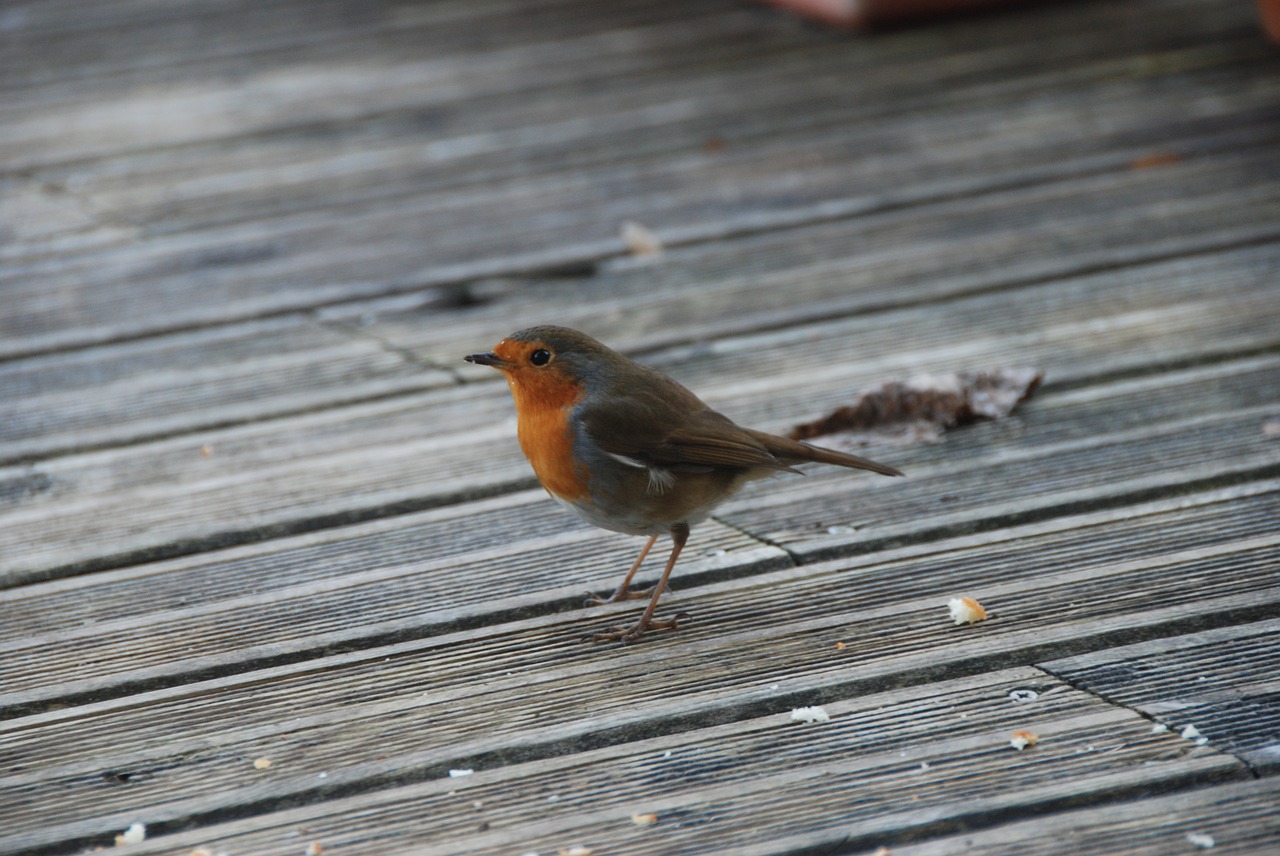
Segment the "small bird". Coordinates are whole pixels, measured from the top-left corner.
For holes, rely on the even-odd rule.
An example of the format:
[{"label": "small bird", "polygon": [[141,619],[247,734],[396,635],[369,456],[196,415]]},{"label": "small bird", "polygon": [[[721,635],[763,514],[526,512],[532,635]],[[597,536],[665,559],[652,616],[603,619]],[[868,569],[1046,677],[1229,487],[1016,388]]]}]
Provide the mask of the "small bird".
[{"label": "small bird", "polygon": [[[579,331],[549,324],[520,330],[499,342],[491,352],[467,355],[465,361],[495,368],[506,376],[517,410],[519,444],[548,494],[594,525],[624,534],[648,536],[648,540],[616,591],[609,598],[591,597],[589,604],[649,598],[647,607],[636,624],[592,634],[594,641],[633,641],[649,630],[676,629],[683,615],[659,621],[653,614],[692,527],[748,481],[781,472],[799,473],[792,465],[810,460],[901,477],[898,469],[859,457],[738,426],[669,376],[631,360]],[[660,535],[669,535],[674,544],[658,584],[650,590],[633,592],[629,587],[638,569]]]}]

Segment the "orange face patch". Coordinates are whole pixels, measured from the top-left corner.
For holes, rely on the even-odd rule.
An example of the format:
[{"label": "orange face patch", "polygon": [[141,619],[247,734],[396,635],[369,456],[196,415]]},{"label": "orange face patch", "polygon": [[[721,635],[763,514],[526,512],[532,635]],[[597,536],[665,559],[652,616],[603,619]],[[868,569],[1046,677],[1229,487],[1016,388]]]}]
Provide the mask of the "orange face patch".
[{"label": "orange face patch", "polygon": [[569,420],[570,410],[582,398],[584,390],[580,383],[557,365],[553,356],[545,365],[535,365],[530,358],[537,350],[547,350],[543,343],[512,340],[503,340],[493,350],[507,364],[502,368],[511,389],[518,416],[518,439],[540,482],[553,495],[568,501],[586,498],[588,475],[585,466],[575,461],[573,450],[573,436]]}]

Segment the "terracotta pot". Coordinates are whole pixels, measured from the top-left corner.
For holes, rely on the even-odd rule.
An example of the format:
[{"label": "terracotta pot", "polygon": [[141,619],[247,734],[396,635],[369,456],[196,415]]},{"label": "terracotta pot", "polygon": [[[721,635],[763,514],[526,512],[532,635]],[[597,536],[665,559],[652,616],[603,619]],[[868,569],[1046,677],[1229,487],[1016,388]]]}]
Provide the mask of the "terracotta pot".
[{"label": "terracotta pot", "polygon": [[798,15],[820,21],[829,25],[857,29],[897,26],[917,21],[947,16],[974,10],[1030,2],[1035,0],[762,0],[773,5],[785,8]]},{"label": "terracotta pot", "polygon": [[1280,0],[1256,0],[1263,28],[1269,38],[1276,43],[1280,43]]}]

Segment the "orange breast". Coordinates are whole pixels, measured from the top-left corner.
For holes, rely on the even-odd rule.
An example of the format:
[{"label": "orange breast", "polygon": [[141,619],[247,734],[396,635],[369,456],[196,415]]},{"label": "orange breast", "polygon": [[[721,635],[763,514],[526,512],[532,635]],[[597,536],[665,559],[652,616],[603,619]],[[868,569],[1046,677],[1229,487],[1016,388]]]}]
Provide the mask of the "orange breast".
[{"label": "orange breast", "polygon": [[568,413],[581,397],[581,390],[575,385],[530,382],[522,377],[521,382],[513,379],[510,385],[517,408],[519,441],[539,480],[550,493],[564,500],[578,500],[587,497],[589,475],[584,465],[576,462],[573,453],[573,436]]}]

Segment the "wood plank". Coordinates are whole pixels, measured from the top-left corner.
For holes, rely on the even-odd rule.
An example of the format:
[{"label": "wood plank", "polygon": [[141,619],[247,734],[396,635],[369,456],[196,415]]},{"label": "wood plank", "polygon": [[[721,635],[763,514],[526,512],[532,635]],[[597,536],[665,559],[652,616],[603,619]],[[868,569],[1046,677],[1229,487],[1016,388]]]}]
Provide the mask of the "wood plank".
[{"label": "wood plank", "polygon": [[[534,174],[495,186],[359,202],[337,213],[306,208],[294,214],[181,234],[157,235],[145,225],[137,241],[48,260],[46,247],[0,282],[13,301],[5,342],[21,353],[322,305],[355,297],[420,290],[430,286],[599,259],[622,252],[616,229],[624,219],[642,219],[659,225],[676,240],[703,240],[713,234],[764,228],[1059,178],[1127,168],[1137,157],[1205,139],[1252,134],[1254,147],[1273,141],[1274,130],[1264,113],[1275,100],[1268,78],[1248,73],[1249,87],[1228,75],[1201,73],[1195,111],[1188,111],[1187,68],[1237,67],[1232,50],[1203,54],[1155,71],[1179,78],[1178,98],[1144,97],[1135,110],[1133,86],[1110,62],[1087,90],[1076,80],[1059,81],[1063,97],[1047,100],[1042,86],[1025,94],[1038,107],[1035,127],[1014,126],[995,155],[985,134],[973,135],[1008,116],[1009,107],[986,91],[958,115],[933,110],[887,129],[881,121],[850,129],[836,124],[802,150],[784,140],[775,148],[747,146],[709,165],[706,151],[648,162],[643,172],[606,163],[565,174]],[[142,294],[166,295],[173,311],[160,315],[141,311]],[[66,306],[52,312],[47,297],[52,291],[85,323],[68,328]],[[850,168],[849,150],[880,152]],[[1079,137],[1081,127],[1106,128],[1106,133]],[[431,236],[429,259],[423,260],[423,234]],[[129,227],[129,216],[117,216],[111,225]],[[726,208],[740,212],[726,225]]]},{"label": "wood plank", "polygon": [[384,347],[373,339],[349,335],[305,317],[285,317],[149,339],[114,347],[93,348],[0,364],[0,399],[5,401],[5,418],[0,421],[0,462],[5,463],[251,421],[453,384],[455,374]]},{"label": "wood plank", "polygon": [[[442,365],[509,331],[513,324],[532,324],[548,319],[587,331],[619,350],[650,353],[676,345],[951,299],[973,293],[1020,289],[1043,282],[1224,250],[1280,238],[1273,224],[1280,220],[1280,178],[1270,148],[1215,153],[1158,169],[1133,170],[940,202],[676,248],[657,259],[626,259],[601,265],[594,274],[557,279],[515,280],[475,287],[465,311],[448,313],[413,296],[342,304],[324,309],[321,317],[360,323],[362,329]],[[583,302],[584,289],[598,296]]]},{"label": "wood plank", "polygon": [[[1228,379],[1217,366],[1062,393],[1051,408],[1031,406],[1010,422],[975,426],[967,433],[950,435],[943,444],[911,454],[910,489],[863,480],[842,480],[817,468],[807,478],[750,486],[718,509],[717,518],[783,547],[803,561],[920,537],[923,531],[969,531],[976,523],[972,508],[979,504],[992,521],[1008,521],[1057,514],[1071,509],[1123,505],[1141,497],[1177,493],[1180,485],[1223,483],[1276,472],[1280,451],[1261,427],[1275,408],[1266,399],[1278,369],[1267,357]],[[1182,397],[1194,388],[1201,399],[1193,417]],[[1192,439],[1198,433],[1227,455],[1221,458]],[[1244,454],[1226,452],[1234,446]]]},{"label": "wood plank", "polygon": [[1163,856],[1170,853],[1193,853],[1208,847],[1194,843],[1189,836],[1209,836],[1213,853],[1263,853],[1280,846],[1280,779],[1272,778],[1259,781],[1233,782],[1179,793],[1048,815],[986,829],[979,829],[915,845],[892,849],[897,856],[947,856],[961,852],[974,855],[1018,853],[1028,856],[1049,856],[1066,852],[1089,853],[1123,853],[1138,856]]},{"label": "wood plank", "polygon": [[[530,495],[518,495],[317,534],[0,592],[0,606],[7,618],[0,648],[8,664],[0,708],[27,710],[86,697],[102,697],[281,662],[297,662],[321,653],[496,624],[522,617],[577,611],[585,589],[608,591],[633,555],[638,542],[588,528],[550,503],[531,503]],[[1275,482],[1260,482],[1174,500],[1060,519],[1034,531],[1055,544],[1044,565],[996,535],[985,546],[987,563],[1008,573],[1040,573],[1066,562],[1097,562],[1123,544],[1133,558],[1233,540],[1274,513],[1280,502]],[[673,587],[680,600],[695,598],[698,587],[728,579],[742,580],[792,564],[784,554],[715,523],[697,529]],[[1083,535],[1069,534],[1076,527],[1095,527]],[[83,649],[92,641],[94,656],[86,659]],[[931,556],[933,547],[910,548]]]},{"label": "wood plank", "polygon": [[[634,647],[591,646],[578,637],[632,607],[529,618],[247,672],[232,666],[225,677],[10,720],[2,726],[10,754],[22,760],[0,782],[0,807],[20,826],[31,806],[40,806],[42,835],[99,834],[144,809],[158,822],[180,823],[183,817],[243,815],[396,784],[443,778],[451,768],[492,769],[791,709],[1072,655],[1195,628],[1259,620],[1280,605],[1275,573],[1280,536],[1249,530],[1224,539],[1173,536],[1167,548],[1117,563],[1113,548],[1064,564],[1063,538],[1087,546],[1099,528],[1074,520],[1055,529],[1036,524],[893,552],[796,567],[701,586],[693,602],[681,595],[665,608],[692,608],[699,619],[679,634],[658,635]],[[957,628],[946,618],[945,599],[963,592],[980,598],[994,615],[983,624]],[[259,756],[284,761],[270,779],[252,777],[250,763]],[[138,773],[124,789],[102,783],[102,770]],[[1141,734],[1173,740],[1183,754],[1203,748],[1169,733],[1156,736],[1142,719]],[[1147,523],[1152,546],[1168,521],[1155,514]]]},{"label": "wood plank", "polygon": [[[366,2],[355,7],[341,0],[287,1],[266,5],[225,2],[175,4],[148,0],[125,0],[89,9],[67,2],[32,2],[6,21],[9,31],[23,34],[0,59],[0,86],[16,93],[55,102],[95,95],[119,95],[119,87],[154,86],[203,75],[213,82],[236,70],[335,61],[373,52],[400,61],[427,56],[457,61],[477,47],[476,31],[489,32],[489,47],[511,41],[523,23],[530,40],[546,41],[578,31],[625,26],[644,5],[624,0],[611,5],[609,18],[581,15],[574,3],[549,0],[514,16],[511,2],[438,2],[427,5]],[[682,12],[686,21],[706,12],[690,2]],[[662,12],[660,8],[643,17],[651,20]],[[114,33],[114,39],[102,40],[103,31]]]},{"label": "wood plank", "polygon": [[[139,340],[0,364],[0,398],[13,402],[11,418],[0,425],[0,462],[9,462],[325,407],[440,385],[456,370],[458,377],[486,379],[464,368],[457,356],[487,346],[512,320],[550,317],[592,332],[619,349],[635,352],[710,338],[1004,288],[1121,265],[1126,266],[1280,236],[1280,182],[1258,181],[1273,159],[1269,151],[1188,161],[1165,169],[1137,170],[1065,185],[1038,186],[964,200],[676,250],[657,265],[620,265],[584,279],[522,283],[490,291],[481,304],[452,310],[423,296],[335,305],[320,316],[334,331],[307,332],[307,319],[297,316]],[[609,294],[584,304],[583,288]],[[1047,257],[1037,247],[1050,240],[1057,249]],[[249,362],[266,351],[280,362]],[[384,343],[391,355],[376,356],[373,343]],[[396,358],[416,359],[420,373]],[[342,344],[337,332],[363,341]],[[1276,217],[1262,216],[1273,204]]]},{"label": "wood plank", "polygon": [[[60,36],[68,69],[83,66],[64,86],[31,74],[49,68],[16,51],[11,60],[24,71],[5,78],[22,82],[6,101],[3,114],[23,157],[14,164],[31,171],[61,160],[108,157],[119,140],[134,149],[163,149],[212,140],[314,130],[316,125],[377,121],[384,132],[401,132],[416,113],[416,131],[452,131],[461,116],[495,114],[475,127],[506,130],[513,118],[522,126],[540,111],[562,120],[578,105],[591,114],[603,106],[602,88],[624,105],[682,86],[682,96],[716,116],[733,115],[752,103],[742,90],[758,93],[766,107],[799,79],[809,83],[791,104],[803,106],[789,120],[810,123],[821,105],[848,104],[856,116],[916,112],[965,90],[1016,92],[1102,65],[1084,76],[1090,84],[1120,69],[1137,78],[1195,71],[1204,61],[1204,42],[1215,43],[1217,62],[1256,56],[1246,38],[1256,34],[1251,16],[1201,3],[1145,2],[1166,13],[1160,18],[1087,7],[1040,10],[1036,26],[1094,27],[1096,38],[1031,45],[1010,36],[1026,28],[1019,18],[953,27],[940,51],[940,35],[863,42],[857,51],[845,50],[845,42],[757,11],[710,2],[669,9],[629,0],[604,7],[583,2],[546,4],[511,17],[509,3],[435,4],[423,10],[318,4],[307,27],[298,27],[296,3],[246,11],[238,8],[177,19],[163,13],[103,26],[127,31],[118,45],[98,45],[94,52],[76,52],[74,40],[95,38],[92,30]],[[208,122],[198,133],[175,122],[155,122],[143,129],[127,122],[134,99],[171,99],[171,89],[188,97],[163,116],[199,111]],[[1171,53],[1163,64],[1132,68],[1134,50]],[[136,67],[113,62],[105,75],[91,65],[119,51]],[[49,119],[68,122],[82,134],[48,135]],[[748,113],[741,125],[758,136],[766,123]],[[246,108],[242,95],[270,101],[271,110]],[[19,47],[50,52],[37,36]],[[376,52],[380,66],[354,62]],[[847,80],[856,80],[861,97],[852,98]],[[509,105],[511,116],[502,117],[492,103]],[[544,96],[533,104],[525,95],[533,88]],[[1186,62],[1195,45],[1201,62]],[[52,106],[64,111],[37,121]]]},{"label": "wood plank", "polygon": [[[1262,61],[1266,54],[1253,52],[1252,33],[1219,13],[1197,23],[1183,17],[1164,28],[1113,26],[1094,39],[1065,42],[1048,55],[987,31],[977,74],[977,57],[918,43],[886,41],[852,53],[816,38],[784,38],[741,10],[721,9],[719,14],[607,34],[555,44],[529,45],[528,34],[509,49],[450,57],[450,79],[423,81],[417,91],[398,89],[402,79],[429,75],[438,66],[409,56],[396,71],[352,69],[347,56],[335,60],[350,110],[376,110],[375,116],[319,123],[298,113],[332,114],[334,95],[324,87],[325,66],[303,65],[315,81],[295,83],[290,103],[269,117],[272,131],[247,151],[238,132],[230,145],[208,132],[201,144],[151,152],[155,139],[139,140],[144,152],[39,170],[47,182],[67,185],[136,223],[152,224],[150,234],[233,222],[247,210],[272,216],[382,200],[383,206],[412,195],[594,170],[636,169],[636,160],[680,163],[696,155],[703,166],[730,165],[745,154],[769,152],[775,167],[820,164],[816,154],[835,137],[854,137],[859,148],[884,155],[932,114],[987,111],[995,98],[1021,100],[1096,86],[1095,101],[1105,103],[1118,56],[1129,56],[1144,35],[1150,51],[1187,51],[1184,28],[1199,26],[1200,38],[1240,42],[1237,52],[1218,42],[1212,51],[1161,72],[1180,76],[1196,66]],[[591,51],[610,55],[609,68],[583,61]],[[455,105],[457,81],[466,80],[466,105]],[[857,80],[857,87],[814,83],[838,77]],[[703,147],[712,136],[724,144],[709,158]],[[397,109],[384,104],[387,97],[415,99]],[[1077,9],[1066,26],[1090,26]],[[432,133],[424,147],[424,123]],[[526,97],[535,84],[540,98]]]},{"label": "wood plank", "polygon": [[[662,58],[653,54],[663,35],[676,47],[705,45],[718,59],[754,29],[757,44],[769,35],[757,15],[716,4],[665,10],[631,0],[601,8],[581,3],[546,3],[512,16],[510,2],[433,4],[420,10],[397,4],[279,4],[247,11],[234,4],[219,12],[207,7],[193,15],[143,15],[141,20],[101,24],[129,31],[119,42],[77,55],[75,42],[101,40],[93,29],[33,39],[12,60],[22,68],[24,53],[65,49],[68,68],[82,65],[81,74],[39,75],[46,62],[32,63],[8,79],[20,81],[0,112],[8,120],[17,168],[33,171],[66,161],[107,158],[132,151],[162,149],[310,130],[347,122],[375,122],[388,114],[416,112],[418,131],[439,129],[461,102],[501,93],[512,100],[532,89],[550,91],[602,76],[583,64],[606,51],[617,56],[615,75],[654,73]],[[129,122],[143,106],[159,118],[144,128]],[[58,137],[50,131],[59,120],[78,132]],[[130,63],[115,62],[115,52],[132,54]],[[185,128],[181,120],[202,121],[206,124]],[[303,14],[312,14],[305,27],[297,26]]]},{"label": "wood plank", "polygon": [[[773,704],[765,716],[538,761],[483,769],[461,781],[438,773],[421,783],[156,839],[136,852],[165,852],[211,842],[235,852],[296,853],[298,827],[327,847],[429,844],[438,853],[506,853],[586,844],[611,851],[691,853],[728,849],[745,852],[778,852],[801,836],[814,843],[899,835],[914,828],[951,829],[984,810],[1026,810],[1244,775],[1238,761],[1204,748],[1190,750],[1176,736],[1152,734],[1146,720],[1046,678],[1034,669],[1016,669],[981,677],[827,702],[831,722],[809,727],[790,722],[786,703]],[[126,817],[147,817],[158,832],[184,824],[178,804],[170,803],[22,833],[3,842],[14,854],[44,842],[89,843]],[[242,756],[239,788],[261,792],[314,770],[314,762],[277,745],[271,770],[260,774]],[[1008,733],[1031,725],[1045,736],[1032,753],[1018,754],[1008,746]],[[1010,702],[1008,692],[1030,684],[1042,695],[1027,706]],[[655,812],[659,822],[641,830],[627,819],[636,812]],[[956,784],[965,780],[963,799]]]},{"label": "wood plank", "polygon": [[[550,503],[541,501],[531,492],[245,548],[75,578],[84,585],[27,586],[0,593],[0,612],[12,616],[0,644],[6,664],[0,707],[40,708],[70,698],[98,698],[225,673],[233,662],[244,668],[300,661],[324,651],[340,651],[581,608],[586,592],[611,592],[638,552],[641,542],[589,527]],[[764,572],[792,564],[784,552],[712,521],[691,538],[681,573],[703,581]],[[65,655],[64,665],[51,672],[49,662]]]},{"label": "wood plank", "polygon": [[1044,668],[1074,685],[1114,702],[1142,712],[1179,733],[1190,725],[1218,746],[1245,760],[1254,770],[1269,774],[1280,770],[1280,683],[1275,672],[1276,655],[1280,647],[1280,620],[1270,620],[1117,648],[1084,656],[1048,662]]},{"label": "wood plank", "polygon": [[[9,583],[64,575],[398,513],[531,486],[530,472],[514,444],[507,393],[494,384],[478,389],[452,388],[273,421],[0,469],[10,503],[0,521],[0,567]],[[1277,309],[1270,279],[1276,250],[1263,247],[1211,259],[1184,261],[1024,290],[1018,303],[984,295],[952,302],[944,325],[925,319],[923,307],[717,343],[713,348],[672,350],[668,356],[693,370],[675,372],[733,417],[768,429],[782,412],[806,418],[806,409],[846,400],[861,371],[866,380],[914,371],[954,369],[960,352],[976,365],[1038,363],[1060,383],[1170,360],[1204,359],[1223,346],[1234,351],[1273,344]],[[1232,396],[1223,414],[1199,410],[1206,422],[1173,411],[1168,426],[1116,432],[1089,422],[1089,403],[1066,423],[1076,434],[1055,437],[1118,491],[1132,478],[1178,480],[1230,462],[1238,473],[1274,462],[1275,451],[1258,429],[1268,403],[1257,391],[1271,388],[1275,373],[1258,360],[1220,370],[1237,381],[1225,384],[1212,367],[1200,383],[1176,373],[1152,381],[1153,389],[1183,387],[1203,396]],[[811,534],[806,527],[857,523],[814,512],[813,502],[832,482],[817,472],[800,485],[772,481],[767,498],[748,493],[768,515],[744,504],[728,504],[725,518],[754,532]],[[915,449],[893,461],[913,473],[915,488],[848,478],[834,489],[873,490],[926,502],[897,518],[905,522],[937,515],[937,497],[955,493],[942,484],[928,495],[915,493],[930,467],[942,482],[952,477],[942,455],[960,460],[961,450]],[[981,496],[990,465],[1019,472],[1020,502],[1029,494],[1063,498],[1036,489],[1035,451],[1050,435],[998,439],[1030,444],[1021,458],[977,441],[970,452],[986,459],[961,461]],[[1153,474],[1145,443],[1160,443],[1164,454],[1201,456]],[[1180,435],[1176,422],[1204,429],[1216,421],[1230,441],[1205,448],[1203,434]],[[1125,455],[1110,472],[1101,453]],[[824,365],[813,365],[814,342],[822,342]],[[810,504],[803,524],[793,514],[804,501]],[[1203,291],[1206,276],[1219,284],[1212,296]],[[218,450],[211,458],[198,454],[203,443]],[[903,331],[919,331],[904,349]],[[997,440],[991,432],[969,436]],[[846,493],[843,507],[857,507]]]},{"label": "wood plank", "polygon": [[[853,42],[750,5],[556,1],[526,10],[515,0],[346,3],[127,0],[78,13],[70,0],[39,0],[0,14],[0,137],[9,171],[0,170],[0,401],[18,401],[0,437],[0,852],[25,856],[95,850],[136,821],[150,827],[143,853],[388,852],[742,854],[898,850],[1059,852],[1068,841],[1101,852],[1189,852],[1208,833],[1216,850],[1248,852],[1280,844],[1275,735],[1280,599],[1280,394],[1280,177],[1274,109],[1280,85],[1250,8],[1203,0],[1068,4]],[[953,432],[935,446],[840,434],[829,441],[904,467],[907,480],[821,472],[755,486],[698,530],[660,613],[692,612],[685,629],[624,646],[589,645],[582,634],[634,618],[640,604],[581,609],[583,588],[608,589],[639,544],[586,526],[546,499],[516,449],[510,400],[497,376],[457,360],[542,315],[581,326],[671,372],[743,423],[779,430],[844,403],[865,383],[923,372],[1031,363],[1048,373],[1038,395],[1010,419]],[[669,248],[657,258],[629,257],[616,232],[623,218],[655,227]],[[945,604],[961,594],[984,602],[987,621],[956,627]],[[832,720],[801,726],[789,712],[816,703]],[[1007,742],[1021,728],[1042,739],[1022,753]],[[1027,39],[1044,31],[1096,33],[1090,39]]]},{"label": "wood plank", "polygon": [[[1096,171],[1100,164],[1069,160],[1065,154],[1053,161],[1056,175],[1031,176],[1032,164],[1011,164],[1005,172],[981,169],[983,187],[963,187],[970,167],[949,162],[935,167],[950,186],[923,186],[890,169],[876,168],[871,174],[850,176],[847,164],[802,176],[808,190],[777,186],[796,183],[789,177],[772,180],[775,187],[749,185],[770,175],[759,162],[743,164],[739,173],[717,175],[717,186],[741,186],[743,220],[725,225],[723,216],[713,217],[728,201],[697,197],[699,181],[686,175],[652,183],[648,200],[629,199],[619,190],[617,200],[604,207],[582,196],[600,183],[582,179],[570,187],[534,186],[488,198],[461,198],[456,206],[432,195],[391,208],[382,203],[336,217],[323,213],[299,215],[287,223],[262,221],[84,254],[66,254],[56,262],[12,263],[0,283],[13,297],[11,324],[5,329],[10,354],[52,349],[87,340],[98,341],[315,306],[370,295],[405,292],[614,256],[624,251],[616,230],[623,221],[637,218],[669,227],[668,239],[701,240],[714,236],[698,224],[714,221],[715,235],[767,228],[902,205]],[[1156,144],[1154,140],[1109,156],[1111,168],[1123,168]],[[164,293],[173,310],[163,316],[142,312],[139,302]],[[928,180],[918,161],[903,153],[902,169]],[[779,192],[792,199],[776,217],[755,212],[776,207]],[[846,204],[828,202],[844,185],[857,194]],[[85,324],[66,328],[68,302]],[[539,219],[539,213],[550,209],[584,213]],[[953,157],[987,157],[952,145]],[[1044,154],[1029,144],[1021,157],[1039,160]],[[422,235],[432,235],[431,251],[424,264]],[[506,222],[493,223],[494,206],[500,206]],[[591,211],[591,223],[565,222]],[[49,291],[65,296],[59,304],[49,305]],[[529,229],[529,223],[547,224],[554,232]],[[1240,121],[1228,125],[1235,136]]]}]

